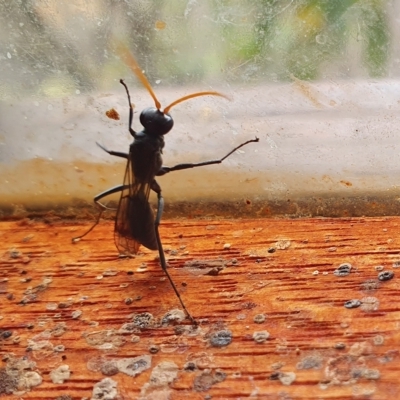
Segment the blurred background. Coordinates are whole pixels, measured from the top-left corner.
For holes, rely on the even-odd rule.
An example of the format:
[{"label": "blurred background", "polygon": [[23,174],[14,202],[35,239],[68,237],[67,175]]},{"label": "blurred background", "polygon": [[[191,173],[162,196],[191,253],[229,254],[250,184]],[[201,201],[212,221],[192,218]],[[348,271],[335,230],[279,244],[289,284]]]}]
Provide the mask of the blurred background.
[{"label": "blurred background", "polygon": [[[221,165],[174,173],[160,178],[170,215],[310,216],[393,215],[398,214],[400,158],[397,149],[400,112],[400,0],[128,0],[56,1],[0,0],[0,216],[18,216],[37,211],[52,210],[72,216],[80,209],[89,210],[94,195],[122,182],[125,164],[96,147],[96,141],[112,150],[127,151],[132,140],[128,131],[128,103],[119,79],[124,78],[130,89],[135,108],[134,129],[140,130],[138,115],[143,108],[154,105],[152,99],[118,55],[113,43],[116,37],[131,50],[164,106],[184,95],[201,90],[217,90],[229,96],[231,101],[216,97],[203,97],[180,104],[171,110],[176,126],[165,138],[164,160],[166,165],[220,158],[241,142],[258,136],[261,142],[250,144],[234,154]],[[108,119],[104,113],[114,107],[122,117],[119,121]]]}]

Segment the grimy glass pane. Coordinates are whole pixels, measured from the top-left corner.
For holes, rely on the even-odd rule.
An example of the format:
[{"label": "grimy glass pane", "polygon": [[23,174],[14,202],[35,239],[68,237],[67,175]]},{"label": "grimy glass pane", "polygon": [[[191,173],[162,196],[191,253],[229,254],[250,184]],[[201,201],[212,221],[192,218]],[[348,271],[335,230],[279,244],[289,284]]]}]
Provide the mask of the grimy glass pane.
[{"label": "grimy glass pane", "polygon": [[[261,140],[239,150],[220,165],[173,173],[159,179],[170,211],[186,210],[182,205],[196,203],[196,209],[245,215],[368,215],[397,213],[400,160],[397,148],[400,111],[400,24],[400,1],[262,0],[210,0],[52,1],[0,0],[0,209],[3,214],[21,214],[25,210],[48,209],[67,209],[71,206],[89,204],[95,194],[122,183],[125,165],[123,160],[108,155],[97,146],[96,142],[112,150],[127,152],[132,139],[128,131],[128,100],[118,79],[123,78],[130,89],[135,111],[133,128],[140,131],[139,114],[142,109],[153,105],[152,98],[121,58],[115,45],[117,39],[125,44],[136,58],[164,107],[179,97],[198,91],[210,90],[225,93],[231,100],[210,96],[193,99],[175,106],[171,111],[176,126],[165,137],[164,161],[166,165],[219,158],[240,143],[256,136]],[[104,112],[113,108],[120,114],[120,120],[109,119]]]}]

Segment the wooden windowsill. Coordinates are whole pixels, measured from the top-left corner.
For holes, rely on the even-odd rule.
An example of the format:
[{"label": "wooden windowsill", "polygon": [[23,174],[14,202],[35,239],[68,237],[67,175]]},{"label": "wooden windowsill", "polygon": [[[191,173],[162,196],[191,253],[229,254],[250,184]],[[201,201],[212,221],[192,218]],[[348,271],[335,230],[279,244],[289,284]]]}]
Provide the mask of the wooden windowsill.
[{"label": "wooden windowsill", "polygon": [[[11,388],[18,392],[17,381],[9,381],[10,368],[14,365],[14,376],[19,378],[34,370],[43,382],[24,394],[20,378],[19,398],[27,399],[90,399],[94,385],[106,377],[103,372],[119,372],[108,377],[117,383],[118,399],[205,399],[234,399],[241,398],[342,399],[354,398],[393,399],[400,397],[399,373],[400,309],[398,304],[400,264],[400,217],[320,219],[188,220],[164,220],[160,228],[171,275],[188,309],[200,324],[195,329],[188,320],[160,324],[166,312],[179,308],[179,303],[158,263],[157,253],[144,249],[136,258],[119,258],[113,242],[113,222],[103,222],[82,241],[72,245],[71,238],[84,232],[91,223],[17,221],[0,223],[0,351],[2,358],[0,365],[0,397],[8,399],[19,397],[3,393]],[[117,359],[151,356],[151,367],[134,377],[112,369]],[[72,373],[64,383],[53,383],[51,372],[63,365]],[[333,272],[344,262],[353,266],[348,276],[337,276]],[[392,280],[380,281],[377,276],[381,270],[395,274]],[[350,300],[360,300],[360,307],[347,309],[343,304]],[[146,328],[143,313],[150,313],[154,317]]]}]

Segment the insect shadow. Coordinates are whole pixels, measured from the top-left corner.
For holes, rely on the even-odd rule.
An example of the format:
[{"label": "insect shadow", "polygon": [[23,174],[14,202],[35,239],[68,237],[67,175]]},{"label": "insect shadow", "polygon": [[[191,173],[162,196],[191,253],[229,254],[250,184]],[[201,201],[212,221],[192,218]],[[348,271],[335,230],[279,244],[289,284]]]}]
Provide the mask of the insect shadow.
[{"label": "insect shadow", "polygon": [[[157,99],[147,79],[141,70],[136,61],[126,48],[120,45],[119,51],[126,62],[151,95],[155,103],[155,107],[150,107],[143,110],[140,115],[140,122],[144,128],[138,132],[132,129],[133,111],[129,90],[122,78],[120,82],[124,87],[127,95],[129,108],[129,131],[134,139],[127,153],[109,150],[98,143],[95,143],[108,154],[126,159],[127,161],[123,184],[116,186],[101,193],[94,197],[95,204],[99,206],[100,212],[93,226],[83,234],[71,240],[77,242],[93,230],[99,222],[103,212],[110,208],[99,201],[105,197],[115,193],[121,193],[116,215],[114,234],[115,244],[121,254],[137,254],[140,244],[151,250],[158,250],[161,267],[165,273],[186,314],[193,324],[197,323],[188,311],[167,269],[167,265],[159,233],[159,226],[164,207],[164,200],[161,192],[161,188],[155,178],[166,174],[170,172],[220,163],[241,147],[253,142],[259,142],[258,138],[246,141],[233,149],[222,158],[198,163],[183,163],[171,167],[163,166],[161,154],[164,147],[164,137],[172,128],[174,123],[169,111],[173,106],[188,99],[200,96],[210,95],[227,97],[217,92],[209,91],[195,93],[179,98],[161,111],[161,105]],[[150,191],[155,191],[158,200],[157,211],[155,218],[149,200]]]}]

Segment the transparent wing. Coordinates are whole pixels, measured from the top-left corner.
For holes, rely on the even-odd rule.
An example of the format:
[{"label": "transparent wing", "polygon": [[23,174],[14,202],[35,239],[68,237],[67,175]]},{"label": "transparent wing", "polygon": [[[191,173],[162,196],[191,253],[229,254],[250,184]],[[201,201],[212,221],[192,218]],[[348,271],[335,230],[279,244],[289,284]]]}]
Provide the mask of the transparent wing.
[{"label": "transparent wing", "polygon": [[148,182],[138,182],[133,173],[132,159],[129,157],[125,173],[124,182],[125,189],[122,192],[117,211],[114,233],[114,237],[116,246],[121,253],[126,253],[135,254],[138,252],[140,245],[152,250],[158,250],[155,232],[154,219],[153,211],[148,201],[151,188],[152,179]]}]

